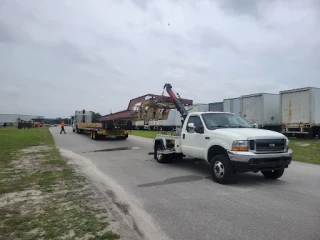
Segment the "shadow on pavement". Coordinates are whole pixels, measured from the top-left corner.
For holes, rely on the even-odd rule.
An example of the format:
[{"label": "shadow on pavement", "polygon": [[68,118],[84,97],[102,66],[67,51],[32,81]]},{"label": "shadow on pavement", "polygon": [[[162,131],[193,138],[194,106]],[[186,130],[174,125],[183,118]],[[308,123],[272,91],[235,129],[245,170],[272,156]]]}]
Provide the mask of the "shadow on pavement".
[{"label": "shadow on pavement", "polygon": [[[198,160],[190,158],[186,158],[182,160],[172,160],[172,161],[161,165],[170,168],[183,169],[188,170],[189,174],[191,174],[187,176],[197,176],[197,180],[207,180],[217,184],[213,179],[212,176],[210,164],[203,160]],[[285,185],[289,183],[287,181],[280,178],[278,179],[267,179],[263,176],[261,172],[254,173],[252,172],[246,172],[244,173],[235,173],[233,180],[226,186],[239,187],[246,187],[251,186],[249,187],[259,186],[263,184],[278,186]],[[151,159],[157,164],[161,164],[155,161],[157,160]],[[169,180],[164,180],[163,182],[167,181],[171,182],[170,178]],[[163,184],[153,183],[156,185],[161,185]],[[186,177],[186,176],[181,176],[182,179]],[[285,177],[285,172],[284,175]]]}]

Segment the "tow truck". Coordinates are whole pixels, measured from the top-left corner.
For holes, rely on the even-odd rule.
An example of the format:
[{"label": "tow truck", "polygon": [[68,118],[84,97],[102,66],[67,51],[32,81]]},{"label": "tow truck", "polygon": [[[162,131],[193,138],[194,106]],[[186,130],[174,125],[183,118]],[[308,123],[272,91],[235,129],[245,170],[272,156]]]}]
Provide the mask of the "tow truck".
[{"label": "tow truck", "polygon": [[278,132],[256,128],[256,126],[252,126],[239,116],[230,112],[195,112],[189,113],[185,108],[173,90],[171,84],[167,83],[164,86],[176,108],[180,113],[182,118],[181,125],[181,130],[173,136],[158,134],[153,141],[153,151],[154,159],[161,163],[165,163],[175,159],[181,159],[188,157],[204,160],[210,163],[213,180],[221,184],[226,184],[231,182],[235,173],[240,172],[257,172],[261,171],[265,178],[276,179],[281,177],[292,161],[292,151],[289,146],[289,141],[286,136]]}]

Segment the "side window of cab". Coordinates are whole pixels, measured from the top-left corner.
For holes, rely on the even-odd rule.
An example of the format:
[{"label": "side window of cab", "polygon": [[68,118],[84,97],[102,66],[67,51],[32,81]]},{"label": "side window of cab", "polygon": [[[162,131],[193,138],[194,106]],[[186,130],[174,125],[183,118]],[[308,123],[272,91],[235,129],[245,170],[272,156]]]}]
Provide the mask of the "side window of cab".
[{"label": "side window of cab", "polygon": [[187,132],[189,133],[193,133],[194,131],[194,129],[188,127],[189,123],[193,123],[195,127],[196,128],[203,125],[199,115],[193,115],[189,117],[186,127]]}]

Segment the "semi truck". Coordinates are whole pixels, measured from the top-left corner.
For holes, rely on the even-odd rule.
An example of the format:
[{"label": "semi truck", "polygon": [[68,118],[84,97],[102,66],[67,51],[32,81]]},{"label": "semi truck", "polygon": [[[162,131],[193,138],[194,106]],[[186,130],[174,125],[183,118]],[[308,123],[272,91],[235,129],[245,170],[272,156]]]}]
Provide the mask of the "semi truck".
[{"label": "semi truck", "polygon": [[[102,121],[98,123],[87,122],[90,121],[84,117],[83,118],[84,114],[80,111],[76,111],[75,114],[73,125],[73,132],[75,132],[79,134],[83,134],[84,133],[89,134],[91,139],[95,140],[99,140],[103,139],[107,137],[111,137],[123,140],[127,139],[130,132],[130,124],[126,121],[116,120],[112,120]],[[81,115],[80,117],[77,115]]]},{"label": "semi truck", "polygon": [[225,112],[195,112],[189,113],[181,103],[177,95],[173,92],[171,84],[165,84],[164,87],[173,101],[182,118],[181,132],[173,136],[157,134],[153,142],[153,157],[160,163],[164,163],[176,158],[181,159],[188,157],[205,160],[210,164],[213,178],[217,183],[226,184],[232,180],[234,174],[238,172],[260,172],[267,178],[275,179],[280,178],[283,174],[285,169],[288,168],[292,160],[292,151],[289,146],[289,140],[285,135],[271,130],[259,129],[250,125],[242,118],[235,113]]}]

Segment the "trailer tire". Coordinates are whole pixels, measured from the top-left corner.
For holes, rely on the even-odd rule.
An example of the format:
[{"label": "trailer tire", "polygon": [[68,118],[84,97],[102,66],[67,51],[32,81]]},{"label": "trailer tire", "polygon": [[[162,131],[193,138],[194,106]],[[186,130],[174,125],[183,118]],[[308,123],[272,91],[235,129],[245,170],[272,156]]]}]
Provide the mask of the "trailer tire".
[{"label": "trailer tire", "polygon": [[169,159],[169,156],[167,155],[165,155],[158,152],[162,150],[162,149],[161,145],[157,145],[155,148],[155,154],[154,152],[157,162],[160,163],[167,163]]},{"label": "trailer tire", "polygon": [[217,155],[212,158],[211,162],[212,176],[215,181],[220,184],[226,184],[230,182],[231,182],[232,179],[234,174],[232,167],[228,158],[226,155]]},{"label": "trailer tire", "polygon": [[97,131],[93,131],[93,140],[99,140],[100,138],[99,133],[98,135]]}]

